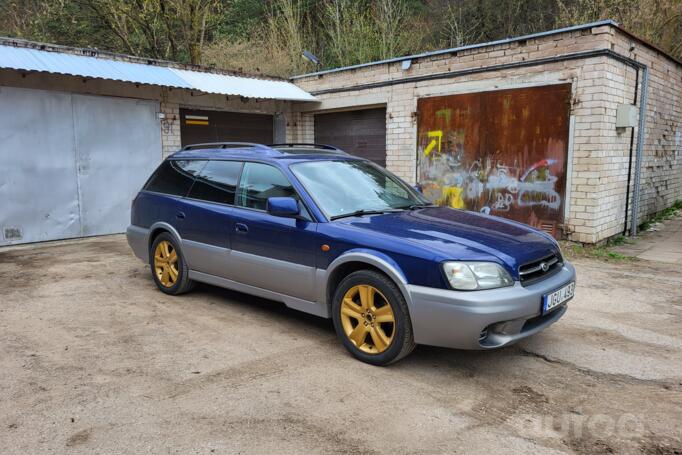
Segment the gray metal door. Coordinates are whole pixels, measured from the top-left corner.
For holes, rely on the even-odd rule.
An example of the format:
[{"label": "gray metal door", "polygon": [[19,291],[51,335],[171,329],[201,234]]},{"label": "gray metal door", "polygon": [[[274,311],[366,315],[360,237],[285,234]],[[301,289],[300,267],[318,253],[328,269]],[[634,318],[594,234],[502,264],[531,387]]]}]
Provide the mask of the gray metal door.
[{"label": "gray metal door", "polygon": [[81,236],[101,235],[124,232],[130,221],[130,207],[132,199],[161,160],[161,143],[159,122],[156,115],[159,108],[159,103],[127,99],[74,95],[73,99],[81,223]]},{"label": "gray metal door", "polygon": [[156,116],[158,103],[125,99],[75,95],[59,92],[1,87],[0,93],[0,245],[70,238],[123,232],[128,223],[131,199],[161,158],[160,130]]},{"label": "gray metal door", "polygon": [[0,244],[19,243],[80,236],[80,227],[74,144],[71,94],[0,87],[0,230]]}]

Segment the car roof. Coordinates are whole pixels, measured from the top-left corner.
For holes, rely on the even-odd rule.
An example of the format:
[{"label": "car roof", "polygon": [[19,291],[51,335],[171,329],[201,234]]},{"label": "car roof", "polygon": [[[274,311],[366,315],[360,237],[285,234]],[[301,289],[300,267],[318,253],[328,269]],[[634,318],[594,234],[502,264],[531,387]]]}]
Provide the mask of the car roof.
[{"label": "car roof", "polygon": [[253,143],[230,142],[187,145],[181,150],[171,155],[169,159],[205,159],[209,160],[232,159],[287,160],[300,161],[342,159],[363,159],[351,155],[335,147],[323,144],[301,143],[293,143],[266,145]]}]

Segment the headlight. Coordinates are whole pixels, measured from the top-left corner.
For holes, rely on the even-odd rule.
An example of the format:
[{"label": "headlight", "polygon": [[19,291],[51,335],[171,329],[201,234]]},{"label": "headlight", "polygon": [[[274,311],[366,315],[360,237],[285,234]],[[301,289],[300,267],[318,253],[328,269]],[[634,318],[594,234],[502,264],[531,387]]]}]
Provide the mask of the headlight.
[{"label": "headlight", "polygon": [[558,241],[555,241],[557,250],[558,250],[559,254],[561,258],[564,258],[564,255],[561,246]]},{"label": "headlight", "polygon": [[507,271],[498,264],[489,262],[444,262],[443,267],[446,277],[453,289],[460,290],[474,290],[491,289],[513,285],[513,280]]}]

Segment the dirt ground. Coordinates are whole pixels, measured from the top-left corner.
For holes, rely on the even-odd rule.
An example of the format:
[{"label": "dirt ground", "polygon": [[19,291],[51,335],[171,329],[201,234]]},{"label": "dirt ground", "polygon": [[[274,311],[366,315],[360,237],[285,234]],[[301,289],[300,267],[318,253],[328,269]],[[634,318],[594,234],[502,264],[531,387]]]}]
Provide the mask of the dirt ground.
[{"label": "dirt ground", "polygon": [[682,454],[682,273],[677,265],[646,261],[612,263],[586,259],[576,260],[579,280],[577,295],[564,318],[545,332],[515,346],[491,352],[471,352],[421,347],[400,363],[385,369],[354,361],[337,341],[331,323],[264,300],[208,286],[181,297],[169,297],[156,290],[147,268],[132,255],[122,235],[0,250],[0,451],[4,454],[63,453],[484,453],[613,453]]}]

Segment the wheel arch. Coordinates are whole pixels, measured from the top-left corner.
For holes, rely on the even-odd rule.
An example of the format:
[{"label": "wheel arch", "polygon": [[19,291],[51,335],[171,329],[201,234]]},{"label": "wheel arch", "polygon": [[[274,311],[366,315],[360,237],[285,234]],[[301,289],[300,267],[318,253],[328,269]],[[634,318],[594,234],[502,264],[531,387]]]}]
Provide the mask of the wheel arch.
[{"label": "wheel arch", "polygon": [[331,307],[334,293],[340,282],[351,273],[360,270],[373,270],[385,275],[395,283],[403,296],[409,307],[411,304],[410,296],[406,286],[408,283],[404,273],[399,266],[393,259],[382,253],[370,250],[351,250],[335,259],[327,269],[326,279],[324,289],[324,299],[329,309],[329,314],[331,314]]},{"label": "wheel arch", "polygon": [[165,222],[157,222],[152,225],[149,229],[149,233],[147,243],[147,251],[149,252],[154,241],[157,236],[164,232],[169,233],[174,239],[178,247],[182,248],[182,240],[179,234],[176,229],[169,224]]}]

